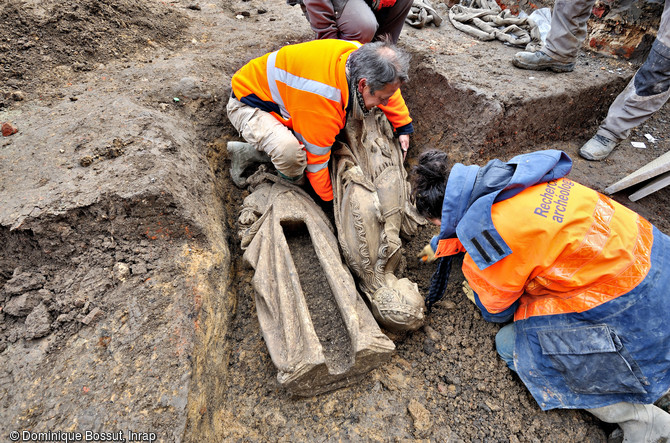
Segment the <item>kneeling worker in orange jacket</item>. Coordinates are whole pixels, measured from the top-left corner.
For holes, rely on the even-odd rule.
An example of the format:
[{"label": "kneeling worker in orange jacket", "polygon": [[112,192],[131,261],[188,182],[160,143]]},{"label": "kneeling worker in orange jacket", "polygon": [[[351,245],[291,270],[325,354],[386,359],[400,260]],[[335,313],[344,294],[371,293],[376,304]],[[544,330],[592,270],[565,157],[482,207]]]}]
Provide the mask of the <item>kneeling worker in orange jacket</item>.
[{"label": "kneeling worker in orange jacket", "polygon": [[401,148],[406,153],[409,146],[409,134],[413,132],[412,121],[399,88],[408,80],[409,56],[386,40],[362,45],[356,42],[326,39],[286,46],[276,51],[252,60],[235,73],[232,79],[232,93],[227,108],[229,120],[248,143],[231,142],[227,145],[233,161],[231,174],[237,186],[244,186],[245,180],[241,175],[245,167],[252,162],[269,158],[282,178],[298,183],[305,175],[316,193],[325,201],[331,201],[333,196],[328,167],[331,148],[337,135],[344,128],[349,112],[366,112],[377,106],[385,113],[399,138]]},{"label": "kneeling worker in orange jacket", "polygon": [[443,151],[426,151],[420,155],[414,173],[414,194],[417,210],[442,229],[420,255],[440,257],[427,300],[428,308],[445,292],[451,255],[464,251],[462,271],[473,291],[470,295],[485,320],[507,324],[496,334],[496,348],[509,367],[516,372],[543,410],[558,408],[585,409],[603,421],[621,425],[625,442],[670,441],[670,415],[653,404],[670,389],[670,330],[667,326],[670,315],[670,238],[638,214],[615,201],[568,178],[573,162],[563,151],[547,150],[518,155],[507,162],[492,160],[485,166],[451,164]]}]

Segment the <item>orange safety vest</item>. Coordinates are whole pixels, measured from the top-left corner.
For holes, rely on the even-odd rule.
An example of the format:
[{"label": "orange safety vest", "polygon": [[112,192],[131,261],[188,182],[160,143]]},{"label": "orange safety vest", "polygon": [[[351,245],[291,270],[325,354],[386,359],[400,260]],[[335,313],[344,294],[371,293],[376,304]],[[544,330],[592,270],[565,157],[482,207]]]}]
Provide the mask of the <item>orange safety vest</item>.
[{"label": "orange safety vest", "polygon": [[492,205],[492,219],[497,230],[513,252],[508,256],[483,270],[479,269],[467,253],[463,259],[463,273],[485,308],[492,313],[502,312],[519,298],[519,305],[515,312],[515,321],[535,316],[581,312],[589,310],[628,292],[642,281],[650,269],[650,257],[653,237],[651,224],[634,212],[602,194],[564,178],[530,187],[517,195]]},{"label": "orange safety vest", "polygon": [[[333,199],[332,186],[328,170],[331,148],[337,135],[346,123],[346,109],[349,99],[349,88],[346,77],[345,66],[348,57],[361,43],[341,40],[326,39],[286,46],[276,51],[252,60],[235,73],[232,79],[232,87],[235,97],[241,101],[245,97],[253,95],[260,101],[274,103],[279,111],[270,113],[282,123],[291,129],[306,151],[307,162],[306,175],[315,191],[325,202]],[[398,89],[386,106],[380,106],[395,129],[411,123],[408,110]]]}]

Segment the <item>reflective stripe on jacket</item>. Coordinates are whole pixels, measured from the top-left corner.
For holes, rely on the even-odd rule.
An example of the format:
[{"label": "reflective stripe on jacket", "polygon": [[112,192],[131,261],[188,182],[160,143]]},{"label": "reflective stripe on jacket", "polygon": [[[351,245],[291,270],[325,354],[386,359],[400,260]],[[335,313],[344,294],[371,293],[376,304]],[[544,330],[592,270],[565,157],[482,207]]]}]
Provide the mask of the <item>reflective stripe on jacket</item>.
[{"label": "reflective stripe on jacket", "polygon": [[[475,303],[487,320],[501,322],[515,318],[514,365],[517,373],[542,409],[565,408],[585,409],[600,407],[619,402],[652,403],[670,387],[670,332],[665,325],[670,314],[670,239],[637,214],[607,197],[564,177],[569,169],[555,151],[541,151],[516,157],[505,164],[495,163],[480,169],[456,165],[452,168],[445,191],[440,235],[433,240],[440,253],[449,254],[465,249],[463,272],[475,293]],[[488,196],[501,190],[494,200]]]},{"label": "reflective stripe on jacket", "polygon": [[[307,154],[307,164],[306,175],[317,194],[325,201],[333,200],[332,187],[328,170],[331,147],[337,135],[346,123],[346,108],[349,101],[349,88],[346,77],[345,68],[347,57],[361,45],[356,42],[326,39],[286,46],[274,52],[252,60],[235,74],[232,79],[233,95],[243,103],[269,112],[292,131],[298,140],[303,144]],[[390,99],[388,106],[381,107],[395,129],[412,123],[408,110],[398,90]]]},{"label": "reflective stripe on jacket", "polygon": [[587,311],[628,292],[641,282],[649,271],[651,247],[653,240],[651,224],[634,212],[603,195],[566,178],[530,187],[514,197],[494,204],[491,212],[495,227],[513,252],[503,259],[483,270],[479,269],[467,253],[463,262],[463,272],[484,308],[491,313],[501,313],[519,299],[519,305],[515,312],[515,321],[531,317]]}]

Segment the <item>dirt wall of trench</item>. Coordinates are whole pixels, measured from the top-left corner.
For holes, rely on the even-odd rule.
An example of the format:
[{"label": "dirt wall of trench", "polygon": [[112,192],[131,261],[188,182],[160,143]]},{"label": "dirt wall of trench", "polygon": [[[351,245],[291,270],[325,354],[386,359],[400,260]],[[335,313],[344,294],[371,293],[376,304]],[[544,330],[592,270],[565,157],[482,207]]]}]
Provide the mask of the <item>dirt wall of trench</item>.
[{"label": "dirt wall of trench", "polygon": [[[421,79],[421,84],[408,85],[405,95],[407,100],[412,102],[417,135],[413,142],[419,147],[430,146],[440,147],[447,146],[457,152],[458,161],[474,161],[491,153],[503,157],[512,155],[520,149],[561,141],[586,138],[607,114],[607,109],[618,93],[626,84],[630,77],[624,76],[613,78],[605,84],[589,85],[571,94],[561,93],[530,97],[521,92],[510,97],[466,87],[461,83],[455,83],[432,66],[425,66],[412,72],[413,76]],[[460,104],[454,108],[453,103]]]}]

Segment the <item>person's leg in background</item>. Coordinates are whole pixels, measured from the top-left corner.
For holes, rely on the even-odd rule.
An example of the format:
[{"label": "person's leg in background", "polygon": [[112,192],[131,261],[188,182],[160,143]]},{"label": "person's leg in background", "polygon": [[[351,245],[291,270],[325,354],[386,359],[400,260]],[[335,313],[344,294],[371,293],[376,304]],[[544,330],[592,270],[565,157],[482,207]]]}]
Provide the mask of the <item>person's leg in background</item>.
[{"label": "person's leg in background", "polygon": [[601,160],[607,157],[619,142],[628,138],[632,129],[642,124],[665,104],[670,96],[670,0],[666,0],[664,10],[656,39],[647,58],[626,87],[617,97],[610,107],[606,117],[600,126],[595,136],[586,143],[580,150],[580,155],[589,160]]},{"label": "person's leg in background", "polygon": [[353,40],[362,43],[367,43],[373,40],[377,32],[379,26],[376,17],[372,10],[364,0],[348,0],[339,18],[336,19],[338,31],[340,38],[346,40]]},{"label": "person's leg in background", "polygon": [[552,13],[551,26],[545,44],[541,50],[533,53],[529,52],[520,52],[515,55],[512,62],[515,66],[523,69],[540,70],[551,70],[555,72],[569,72],[573,70],[578,53],[587,33],[587,23],[596,0],[556,0]]},{"label": "person's leg in background", "polygon": [[393,6],[388,7],[384,7],[377,11],[375,11],[375,14],[379,27],[376,32],[377,38],[383,35],[388,35],[391,41],[395,44],[398,42],[399,37],[407,16],[413,4],[413,0],[396,0]]}]

